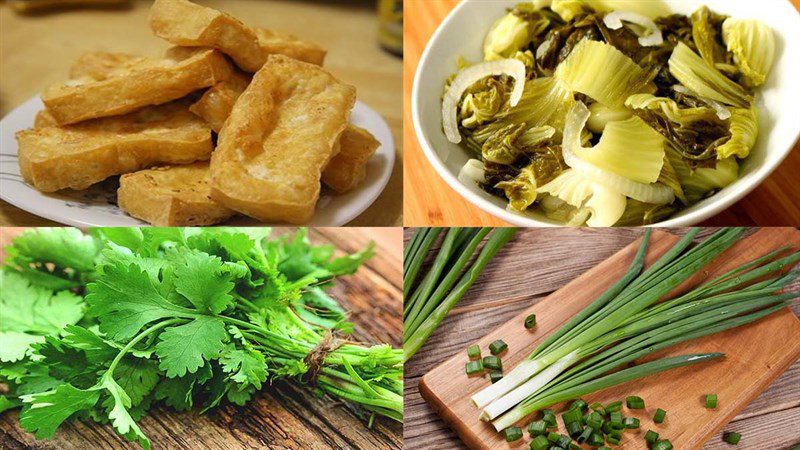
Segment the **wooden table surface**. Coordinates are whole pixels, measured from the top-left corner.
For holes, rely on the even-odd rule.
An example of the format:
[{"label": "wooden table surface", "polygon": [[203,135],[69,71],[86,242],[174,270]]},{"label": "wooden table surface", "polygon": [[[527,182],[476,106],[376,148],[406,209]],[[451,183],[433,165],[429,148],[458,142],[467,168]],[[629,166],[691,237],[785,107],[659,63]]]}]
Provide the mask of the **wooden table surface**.
[{"label": "wooden table surface", "polygon": [[[418,384],[422,375],[510,319],[638,238],[643,231],[639,228],[573,229],[572,228],[523,229],[496,257],[422,348],[405,366],[405,396],[404,449],[411,450],[434,448],[438,450],[462,449],[464,445],[419,395]],[[800,360],[783,374],[759,397],[729,423],[723,430],[737,431],[747,438],[747,450],[772,450],[787,449],[800,442],[800,385]],[[723,450],[732,448],[717,435],[708,441],[702,450]],[[800,282],[795,282],[786,289],[795,292],[800,290]],[[792,308],[800,316],[800,302],[795,299]],[[715,230],[710,229],[700,233],[702,238]],[[681,234],[684,229],[669,229],[672,233]],[[405,239],[410,238],[411,229],[407,229]]]},{"label": "wooden table surface", "polygon": [[[404,219],[405,226],[503,226],[508,224],[474,206],[447,185],[430,164],[420,148],[414,132],[411,111],[411,94],[413,77],[425,46],[437,27],[459,0],[405,0],[404,5],[404,60],[403,64],[404,108],[404,140],[406,144],[404,171],[405,186]],[[797,175],[800,170],[800,142],[798,142],[791,153],[772,175],[746,197],[728,209],[706,221],[703,226],[771,226],[800,224],[800,189],[797,185]],[[800,9],[800,0],[790,0],[796,7]]]},{"label": "wooden table surface", "polygon": [[[289,1],[285,0],[196,0],[202,4],[229,12],[249,24],[287,31],[328,48],[325,67],[342,80],[357,87],[358,98],[376,110],[387,120],[395,140],[397,157],[392,176],[384,192],[372,206],[348,225],[355,226],[402,226],[403,181],[402,172],[401,59],[380,49],[377,40],[377,19],[374,0]],[[155,55],[161,54],[169,45],[151,34],[147,19],[150,1],[134,0],[132,8],[105,10],[72,10],[40,15],[18,15],[4,2],[0,2],[0,118],[50,84],[66,79],[70,65],[84,52],[97,50]],[[0,201],[0,225],[35,226],[55,224]]]},{"label": "wooden table surface", "polygon": [[[235,450],[275,448],[284,449],[402,449],[402,427],[400,423],[382,418],[376,420],[372,429],[346,404],[328,397],[318,397],[308,389],[289,382],[281,381],[268,386],[243,408],[225,404],[204,415],[195,411],[180,413],[159,406],[138,423],[152,441],[154,450]],[[320,228],[310,232],[312,243],[333,243],[339,250],[351,252],[361,249],[372,239],[377,243],[376,256],[370,260],[354,275],[338,278],[331,293],[352,314],[351,319],[354,323],[354,337],[364,342],[385,342],[397,347],[401,345],[402,325],[402,263],[402,228]],[[39,441],[19,427],[17,410],[0,414],[0,450],[97,450],[139,449],[138,445],[124,441],[110,427],[88,422],[71,421],[57,432],[53,440]],[[20,229],[0,228],[0,246],[4,246]],[[275,229],[275,234],[292,231],[288,229]]]}]

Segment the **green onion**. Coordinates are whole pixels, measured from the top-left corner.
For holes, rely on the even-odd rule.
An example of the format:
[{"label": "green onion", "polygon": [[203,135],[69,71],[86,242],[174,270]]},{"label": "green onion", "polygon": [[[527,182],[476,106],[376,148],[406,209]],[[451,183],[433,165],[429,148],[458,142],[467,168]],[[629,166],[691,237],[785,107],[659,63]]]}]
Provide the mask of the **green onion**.
[{"label": "green onion", "polygon": [[727,432],[723,434],[723,440],[727,443],[734,445],[738,444],[741,438],[741,434],[734,432]]},{"label": "green onion", "polygon": [[513,426],[504,430],[504,437],[507,442],[511,442],[516,441],[522,438],[522,432],[520,428],[515,426]]},{"label": "green onion", "polygon": [[477,345],[473,345],[469,347],[468,346],[467,353],[469,358],[471,359],[475,359],[480,357],[481,353],[480,347]]},{"label": "green onion", "polygon": [[587,440],[588,441],[586,441],[588,445],[593,446],[600,446],[604,444],[605,440],[602,434],[594,432]]},{"label": "green onion", "polygon": [[606,446],[601,446],[600,448],[599,446],[597,450],[611,450],[611,448]]},{"label": "green onion", "polygon": [[531,422],[528,426],[528,432],[533,436],[538,436],[546,433],[547,424],[542,420]]},{"label": "green onion", "polygon": [[659,434],[651,430],[648,430],[645,435],[644,438],[646,442],[650,445],[652,445],[658,440]]},{"label": "green onion", "polygon": [[610,434],[606,436],[606,442],[610,444],[617,445],[621,444],[621,435]]},{"label": "green onion", "polygon": [[404,302],[404,340],[403,344],[404,362],[408,361],[423,345],[448,313],[466,293],[482,272],[487,264],[506,243],[511,240],[516,232],[517,228],[497,228],[490,235],[477,257],[473,258],[478,246],[485,236],[492,230],[488,228],[474,229],[451,228],[448,232],[430,270],[411,296],[410,301]]},{"label": "green onion", "polygon": [[606,415],[606,411],[604,407],[601,403],[597,402],[590,404],[590,409],[600,414],[601,415]]},{"label": "green onion", "polygon": [[595,430],[593,427],[587,426],[582,432],[576,439],[578,443],[582,444],[588,440],[595,432],[596,428]]},{"label": "green onion", "polygon": [[576,400],[570,405],[570,409],[576,409],[580,411],[580,412],[584,412],[588,410],[588,405],[584,400],[580,399],[577,400]]},{"label": "green onion", "polygon": [[466,373],[468,376],[483,372],[484,368],[481,359],[476,361],[471,361],[466,364]]},{"label": "green onion", "polygon": [[641,397],[635,396],[628,396],[626,399],[626,406],[630,409],[644,409],[645,405],[644,401]]},{"label": "green onion", "polygon": [[707,394],[705,398],[705,407],[711,409],[716,408],[718,403],[718,396],[715,394]]},{"label": "green onion", "polygon": [[578,408],[571,408],[562,415],[562,421],[564,422],[565,426],[571,423],[580,423],[582,419],[581,410]]},{"label": "green onion", "polygon": [[583,427],[580,422],[573,422],[566,425],[565,426],[567,433],[570,437],[575,438],[579,436],[582,432],[584,428]]},{"label": "green onion", "polygon": [[497,341],[492,342],[489,346],[490,353],[493,355],[498,355],[504,351],[508,348],[508,346],[504,341],[500,340],[495,340]]},{"label": "green onion", "polygon": [[404,263],[403,286],[404,298],[409,298],[410,291],[413,285],[425,259],[431,247],[436,240],[443,228],[427,228],[423,227],[416,229],[409,244],[404,250]]},{"label": "green onion", "polygon": [[547,435],[548,442],[549,441],[553,443],[557,442],[560,438],[561,435],[556,432],[549,432]]},{"label": "green onion", "polygon": [[605,410],[608,414],[609,413],[617,411],[621,411],[622,406],[622,402],[620,401],[616,401],[611,403],[610,403],[605,406]]},{"label": "green onion", "polygon": [[543,435],[539,435],[531,441],[530,446],[530,450],[547,450],[550,446],[550,441]]},{"label": "green onion", "polygon": [[556,417],[553,411],[549,409],[542,410],[543,414],[543,418],[542,420],[547,424],[547,428],[553,428],[557,427]]},{"label": "green onion", "polygon": [[631,417],[627,417],[623,420],[623,424],[626,429],[635,429],[639,428],[640,424],[640,419]]},{"label": "green onion", "polygon": [[494,383],[498,381],[503,378],[503,373],[499,371],[491,371],[489,374],[490,379],[491,383]]},{"label": "green onion", "polygon": [[660,424],[661,422],[662,424],[665,419],[666,415],[666,411],[660,408],[659,407],[656,411],[653,419],[654,423]]},{"label": "green onion", "polygon": [[651,448],[653,450],[669,450],[673,449],[673,446],[669,440],[661,440],[654,443]]},{"label": "green onion", "polygon": [[586,421],[586,425],[596,430],[600,430],[604,423],[604,419],[600,414],[596,412],[592,412],[589,416]]},{"label": "green onion", "polygon": [[502,363],[500,358],[496,356],[487,356],[483,358],[483,366],[488,369],[493,370],[502,371]]},{"label": "green onion", "polygon": [[563,448],[567,450],[572,442],[572,440],[569,436],[563,435],[561,435],[558,441],[556,442],[558,446]]},{"label": "green onion", "polygon": [[524,325],[526,329],[533,329],[536,325],[536,316],[535,314],[531,314],[526,317],[526,318],[524,322]]}]

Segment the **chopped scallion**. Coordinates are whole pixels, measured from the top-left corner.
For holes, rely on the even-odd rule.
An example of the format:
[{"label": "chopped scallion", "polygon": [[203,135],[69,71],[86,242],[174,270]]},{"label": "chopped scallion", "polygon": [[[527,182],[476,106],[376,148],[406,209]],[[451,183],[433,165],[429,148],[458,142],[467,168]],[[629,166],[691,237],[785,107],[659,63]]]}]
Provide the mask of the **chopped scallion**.
[{"label": "chopped scallion", "polygon": [[622,415],[621,412],[612,412],[609,416],[609,423],[611,428],[617,430],[624,428]]},{"label": "chopped scallion", "polygon": [[582,444],[588,440],[595,432],[595,431],[596,430],[591,427],[586,427],[583,431],[576,439],[578,443]]},{"label": "chopped scallion", "polygon": [[501,379],[503,378],[503,373],[499,371],[491,371],[489,375],[491,383],[495,383]]},{"label": "chopped scallion", "polygon": [[718,401],[718,396],[715,394],[707,394],[705,400],[705,404],[706,408],[712,409],[717,407]]},{"label": "chopped scallion", "polygon": [[543,415],[543,419],[542,420],[547,424],[547,428],[553,428],[557,427],[556,417],[553,411],[549,409],[544,409],[546,410],[542,410]]},{"label": "chopped scallion", "polygon": [[666,415],[666,411],[660,408],[656,410],[656,412],[653,419],[654,423],[660,424],[661,422],[662,424],[665,419]]},{"label": "chopped scallion", "polygon": [[492,355],[498,355],[504,351],[508,348],[508,346],[504,341],[500,340],[496,340],[489,345],[489,349]]},{"label": "chopped scallion", "polygon": [[602,404],[598,402],[597,402],[590,404],[590,409],[602,415],[606,415],[606,410]]},{"label": "chopped scallion", "polygon": [[621,444],[621,435],[610,434],[606,436],[606,442],[610,444],[617,445]]},{"label": "chopped scallion", "polygon": [[560,447],[565,448],[563,449],[568,449],[571,443],[572,443],[572,439],[568,436],[562,434],[556,444]]},{"label": "chopped scallion", "polygon": [[467,353],[469,358],[471,359],[475,359],[480,357],[481,353],[480,347],[476,344],[469,347],[468,346]]},{"label": "chopped scallion", "polygon": [[620,401],[616,401],[611,403],[610,403],[605,406],[605,411],[608,413],[614,412],[616,411],[620,411],[622,407],[622,402]]},{"label": "chopped scallion", "polygon": [[511,442],[516,441],[522,438],[522,432],[520,428],[515,426],[513,426],[504,430],[504,437],[507,442]]},{"label": "chopped scallion", "polygon": [[528,431],[531,436],[537,436],[545,434],[547,426],[543,420],[531,422],[528,426]]},{"label": "chopped scallion", "polygon": [[645,435],[644,438],[646,442],[650,445],[652,445],[658,440],[659,434],[651,430],[648,430]]},{"label": "chopped scallion", "polygon": [[499,357],[495,356],[487,356],[483,358],[483,366],[488,369],[493,370],[502,371],[502,363]]},{"label": "chopped scallion", "polygon": [[597,412],[591,412],[589,416],[586,421],[586,425],[596,430],[600,430],[604,423],[603,417]]},{"label": "chopped scallion", "polygon": [[555,443],[559,440],[561,435],[556,432],[550,432],[547,434],[547,438],[549,442]]},{"label": "chopped scallion", "polygon": [[656,442],[652,445],[651,450],[672,450],[673,446],[669,440],[661,440]]},{"label": "chopped scallion", "polygon": [[533,329],[536,325],[536,315],[534,314],[529,314],[531,315],[527,316],[524,322],[524,325],[526,329]]},{"label": "chopped scallion", "polygon": [[539,435],[531,441],[530,446],[530,450],[546,450],[550,447],[550,443],[547,438],[543,435]]},{"label": "chopped scallion", "polygon": [[644,401],[641,397],[635,396],[628,396],[626,399],[626,406],[630,409],[644,409],[645,405]]},{"label": "chopped scallion", "polygon": [[596,446],[600,446],[604,444],[605,440],[603,435],[599,433],[593,433],[589,438],[587,441],[588,445],[598,447]]},{"label": "chopped scallion", "polygon": [[471,361],[466,364],[466,373],[468,376],[480,373],[484,371],[483,365],[481,359],[476,361]]},{"label": "chopped scallion", "polygon": [[640,424],[640,419],[631,417],[627,417],[623,420],[623,424],[626,429],[635,429],[639,428]]},{"label": "chopped scallion", "polygon": [[741,434],[734,432],[727,432],[723,434],[723,440],[727,443],[734,445],[738,444],[741,438]]}]

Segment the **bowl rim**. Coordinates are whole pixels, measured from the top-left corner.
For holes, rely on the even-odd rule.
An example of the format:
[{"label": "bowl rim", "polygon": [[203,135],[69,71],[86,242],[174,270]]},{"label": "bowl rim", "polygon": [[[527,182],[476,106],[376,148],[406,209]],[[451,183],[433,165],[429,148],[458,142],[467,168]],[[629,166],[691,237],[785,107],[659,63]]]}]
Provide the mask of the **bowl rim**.
[{"label": "bowl rim", "polygon": [[[420,115],[420,93],[419,82],[428,63],[432,49],[453,19],[468,4],[480,2],[477,0],[463,0],[451,10],[438,26],[427,42],[415,69],[412,85],[411,102],[413,126],[417,141],[429,163],[433,166],[438,175],[457,193],[484,212],[517,226],[536,227],[566,226],[519,214],[500,207],[469,189],[447,168],[427,136],[427,129],[423,127]],[[800,140],[800,123],[795,130],[792,144],[771,161],[766,161],[755,170],[749,183],[739,188],[736,192],[714,200],[717,194],[709,198],[709,203],[681,217],[674,217],[646,226],[651,227],[679,227],[695,225],[716,215],[738,202],[762,184],[788,156]],[[796,15],[800,15],[791,2],[787,0],[783,3],[790,8]],[[785,52],[781,57],[786,57]]]}]

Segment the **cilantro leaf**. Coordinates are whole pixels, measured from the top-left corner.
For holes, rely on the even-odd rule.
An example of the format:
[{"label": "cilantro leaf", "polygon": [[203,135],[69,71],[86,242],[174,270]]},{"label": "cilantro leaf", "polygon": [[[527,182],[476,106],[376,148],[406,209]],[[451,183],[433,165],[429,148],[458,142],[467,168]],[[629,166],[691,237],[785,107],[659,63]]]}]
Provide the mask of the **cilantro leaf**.
[{"label": "cilantro leaf", "polygon": [[21,401],[17,399],[11,399],[4,395],[0,395],[0,414],[7,410],[15,408],[22,405]]},{"label": "cilantro leaf", "polygon": [[82,390],[68,384],[61,384],[55,390],[23,396],[21,398],[25,405],[20,414],[20,425],[26,430],[34,433],[37,439],[52,438],[62,422],[77,412],[94,407],[99,398],[100,394],[96,389]]},{"label": "cilantro leaf", "polygon": [[326,264],[325,266],[334,276],[338,276],[352,274],[367,260],[371,258],[375,255],[375,245],[374,241],[370,241],[368,245],[362,250],[356,253],[340,257],[333,260]]},{"label": "cilantro leaf", "polygon": [[93,238],[84,234],[77,228],[37,228],[23,233],[14,239],[11,247],[7,251],[11,260],[23,259],[32,262],[46,262],[51,263],[63,269],[69,268],[79,271],[91,271],[98,248]]},{"label": "cilantro leaf", "polygon": [[117,383],[129,396],[133,406],[138,405],[155,387],[159,380],[159,375],[157,363],[153,360],[131,357],[126,357],[119,362],[114,372],[114,378]]},{"label": "cilantro leaf", "polygon": [[156,346],[156,353],[159,357],[160,363],[159,367],[166,372],[166,376],[170,378],[182,376],[187,373],[193,373],[204,364],[204,360],[209,360],[218,356],[223,349],[228,335],[225,329],[223,320],[215,317],[201,316],[183,325],[172,327],[161,333],[159,337],[160,341]]},{"label": "cilantro leaf", "polygon": [[127,410],[131,407],[131,399],[122,387],[120,387],[111,375],[111,372],[107,372],[102,378],[99,387],[106,389],[111,396],[113,406],[108,415],[115,429],[127,439],[131,441],[136,440],[146,450],[150,450],[150,441],[143,433]]},{"label": "cilantro leaf", "polygon": [[218,314],[228,308],[232,300],[230,293],[234,286],[223,267],[221,259],[202,252],[181,252],[181,262],[176,266],[174,286],[177,292],[184,296],[200,311]]},{"label": "cilantro leaf", "polygon": [[51,290],[33,285],[24,277],[17,273],[4,270],[0,272],[0,331],[9,331],[26,332],[45,335],[58,333],[64,326],[76,323],[82,318],[84,305],[82,299],[68,291],[61,291],[54,294]]},{"label": "cilantro leaf", "polygon": [[21,360],[30,354],[32,350],[31,345],[35,343],[43,342],[45,337],[12,331],[0,332],[0,362],[13,362]]},{"label": "cilantro leaf", "polygon": [[233,346],[229,345],[221,356],[219,361],[222,365],[223,371],[230,374],[230,379],[240,384],[248,384],[253,385],[256,389],[260,389],[263,382],[266,381],[267,376],[266,363],[263,354],[251,349],[237,349]]},{"label": "cilantro leaf", "polygon": [[148,274],[136,266],[112,264],[105,267],[102,274],[95,282],[88,285],[88,294],[86,299],[90,306],[90,314],[99,318],[100,330],[113,340],[122,341],[132,338],[147,324],[159,319],[179,317],[194,314],[192,310],[173,304],[161,295]]}]

